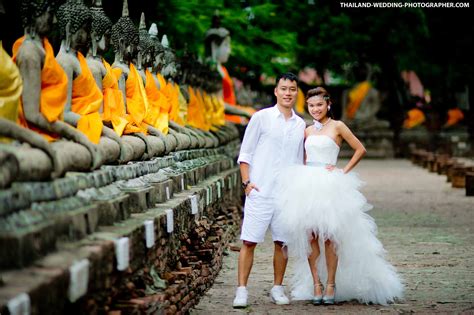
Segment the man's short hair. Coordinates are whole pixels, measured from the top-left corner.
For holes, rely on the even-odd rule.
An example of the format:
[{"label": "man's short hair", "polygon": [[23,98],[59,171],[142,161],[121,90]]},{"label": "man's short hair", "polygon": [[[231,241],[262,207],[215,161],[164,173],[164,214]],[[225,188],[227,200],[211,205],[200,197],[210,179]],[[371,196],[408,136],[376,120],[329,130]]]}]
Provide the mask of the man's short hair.
[{"label": "man's short hair", "polygon": [[279,74],[276,79],[276,81],[275,85],[277,86],[280,80],[282,79],[296,82],[297,87],[299,83],[298,81],[298,77],[294,74],[290,72],[286,72],[286,73]]}]

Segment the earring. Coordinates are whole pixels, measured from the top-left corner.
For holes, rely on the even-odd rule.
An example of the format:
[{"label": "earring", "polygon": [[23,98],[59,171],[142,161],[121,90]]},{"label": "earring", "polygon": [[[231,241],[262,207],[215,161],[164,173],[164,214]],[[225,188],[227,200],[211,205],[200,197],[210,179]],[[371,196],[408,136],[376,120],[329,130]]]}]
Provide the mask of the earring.
[{"label": "earring", "polygon": [[332,110],[331,109],[331,106],[328,106],[328,111]]}]

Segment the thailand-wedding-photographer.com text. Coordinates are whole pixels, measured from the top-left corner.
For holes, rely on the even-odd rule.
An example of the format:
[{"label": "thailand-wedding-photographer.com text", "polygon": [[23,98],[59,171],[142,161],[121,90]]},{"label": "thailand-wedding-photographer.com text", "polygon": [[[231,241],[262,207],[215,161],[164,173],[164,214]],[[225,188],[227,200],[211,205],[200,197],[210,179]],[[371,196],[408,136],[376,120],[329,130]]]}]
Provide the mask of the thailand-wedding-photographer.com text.
[{"label": "thailand-wedding-photographer.com text", "polygon": [[340,2],[341,8],[469,8],[469,2],[433,2],[412,2],[408,1],[406,2],[398,1],[376,2],[357,2]]}]

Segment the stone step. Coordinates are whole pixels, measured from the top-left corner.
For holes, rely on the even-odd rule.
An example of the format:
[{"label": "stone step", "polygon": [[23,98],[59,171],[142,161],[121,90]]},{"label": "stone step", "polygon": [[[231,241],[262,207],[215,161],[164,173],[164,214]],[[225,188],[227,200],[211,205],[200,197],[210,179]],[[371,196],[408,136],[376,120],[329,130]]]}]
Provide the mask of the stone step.
[{"label": "stone step", "polygon": [[[229,168],[233,165],[233,161],[222,153],[230,148],[216,148],[218,149],[192,150],[184,152],[176,152],[175,155],[132,164],[110,167],[91,173],[72,173],[63,178],[50,182],[14,184],[9,190],[0,191],[0,200],[7,201],[0,210],[0,269],[26,266],[56,248],[56,240],[64,238],[71,240],[77,240],[95,231],[98,225],[112,225],[130,217],[131,213],[141,213],[161,203],[166,203],[176,193],[195,185],[209,177]],[[158,182],[148,181],[143,179],[161,172],[164,180]],[[188,170],[180,170],[177,163],[188,164]],[[181,160],[184,158],[194,158],[191,160]],[[130,176],[141,176],[135,179]],[[60,214],[56,209],[61,209]]]}]

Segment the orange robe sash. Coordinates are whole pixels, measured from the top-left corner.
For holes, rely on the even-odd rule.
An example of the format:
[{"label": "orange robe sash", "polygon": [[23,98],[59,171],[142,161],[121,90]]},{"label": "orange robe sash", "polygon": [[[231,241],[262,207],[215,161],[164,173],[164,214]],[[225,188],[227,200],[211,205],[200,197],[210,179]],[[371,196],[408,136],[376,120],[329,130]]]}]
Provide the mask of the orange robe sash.
[{"label": "orange robe sash", "polygon": [[168,134],[169,130],[168,117],[169,117],[167,112],[165,112],[168,107],[167,102],[169,101],[164,94],[158,88],[155,83],[154,78],[150,71],[146,70],[145,72],[146,76],[146,83],[145,88],[149,103],[150,107],[147,116],[144,121],[151,125],[165,134]]},{"label": "orange robe sash", "polygon": [[445,126],[448,127],[455,125],[459,122],[464,119],[464,115],[462,111],[458,108],[448,109],[447,116],[448,118],[446,123]]},{"label": "orange robe sash", "polygon": [[118,88],[118,81],[111,68],[110,64],[103,60],[103,64],[106,70],[106,74],[104,76],[102,80],[103,104],[102,120],[106,122],[111,122],[112,125],[115,132],[118,136],[122,136],[128,123],[129,123],[125,116],[125,111],[122,91]]},{"label": "orange robe sash", "polygon": [[79,51],[77,55],[81,68],[81,74],[73,80],[72,87],[71,110],[81,116],[77,124],[77,128],[85,134],[91,142],[98,145],[103,127],[102,119],[99,111],[102,105],[103,100],[103,96],[97,85],[84,57]]},{"label": "orange robe sash", "polygon": [[[224,74],[222,81],[223,91],[223,96],[224,102],[230,105],[239,108],[241,107],[237,106],[236,99],[233,82],[226,68],[221,64],[221,69]],[[236,115],[225,114],[225,120],[238,124],[246,124],[246,118]]]},{"label": "orange robe sash", "polygon": [[407,112],[407,117],[403,123],[403,127],[406,129],[410,129],[415,127],[423,123],[426,119],[425,115],[421,110],[417,108],[413,108]]},{"label": "orange robe sash", "polygon": [[295,108],[296,112],[302,115],[305,113],[305,97],[303,91],[299,88],[298,87],[297,99]]},{"label": "orange robe sash", "polygon": [[188,114],[188,124],[193,127],[205,130],[205,125],[204,110],[199,102],[197,97],[196,92],[190,85],[188,88],[189,95]]},{"label": "orange robe sash", "polygon": [[[68,82],[66,73],[57,61],[56,61],[53,49],[47,38],[43,38],[43,45],[45,52],[45,57],[43,67],[41,70],[41,91],[39,109],[41,113],[50,123],[58,120],[63,120],[63,116],[65,105],[67,101],[67,84]],[[60,137],[57,135],[48,133],[34,126],[28,124],[25,118],[22,100],[20,100],[18,123],[24,127],[32,130],[44,136],[49,141],[53,141]],[[18,52],[25,39],[24,35],[13,44],[13,60],[16,62]]]},{"label": "orange robe sash", "polygon": [[372,86],[371,85],[368,81],[364,81],[355,86],[354,88],[349,91],[348,97],[349,99],[348,104],[346,108],[346,116],[350,119],[354,119],[359,108],[369,91]]},{"label": "orange robe sash", "polygon": [[130,71],[126,83],[127,112],[127,113],[131,115],[133,121],[136,126],[141,126],[145,129],[146,124],[144,121],[149,109],[149,105],[144,85],[141,77],[134,65],[130,63]]}]

